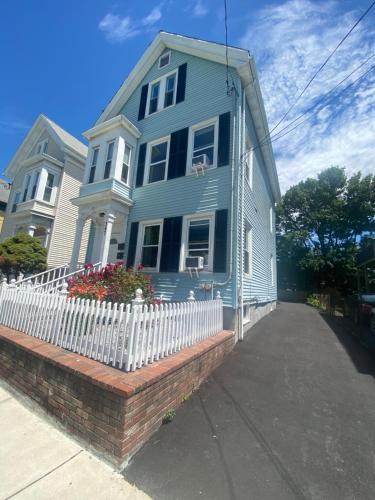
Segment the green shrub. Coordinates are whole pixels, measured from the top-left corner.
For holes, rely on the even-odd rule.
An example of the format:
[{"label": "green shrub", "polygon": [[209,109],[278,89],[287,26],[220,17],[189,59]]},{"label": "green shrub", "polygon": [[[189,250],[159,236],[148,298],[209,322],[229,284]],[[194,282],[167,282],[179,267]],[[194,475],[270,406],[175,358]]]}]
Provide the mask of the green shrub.
[{"label": "green shrub", "polygon": [[308,296],[306,300],[307,304],[320,309],[321,307],[320,298],[318,294],[312,294]]},{"label": "green shrub", "polygon": [[12,237],[5,239],[0,245],[0,268],[1,272],[9,277],[12,273],[17,276],[20,272],[24,274],[35,274],[47,270],[47,252],[38,239],[30,236],[25,233],[20,233]]}]

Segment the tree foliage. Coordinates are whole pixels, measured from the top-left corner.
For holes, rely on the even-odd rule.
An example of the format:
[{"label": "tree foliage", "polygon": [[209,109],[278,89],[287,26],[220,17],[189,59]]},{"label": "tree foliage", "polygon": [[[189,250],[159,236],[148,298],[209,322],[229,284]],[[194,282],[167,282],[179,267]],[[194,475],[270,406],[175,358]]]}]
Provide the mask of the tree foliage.
[{"label": "tree foliage", "polygon": [[20,272],[24,274],[31,274],[41,272],[47,269],[47,254],[46,250],[41,244],[39,240],[24,233],[20,233],[12,237],[5,239],[0,245],[0,269],[2,273],[8,276],[13,275],[17,276]]},{"label": "tree foliage", "polygon": [[373,235],[375,231],[375,175],[362,176],[360,172],[348,178],[343,169],[335,166],[322,171],[316,179],[309,178],[290,188],[283,197],[278,209],[278,263],[280,279],[279,286],[300,288],[303,283],[310,289],[328,286],[337,288],[343,291],[352,291],[356,285],[357,255],[361,240],[365,235]]}]

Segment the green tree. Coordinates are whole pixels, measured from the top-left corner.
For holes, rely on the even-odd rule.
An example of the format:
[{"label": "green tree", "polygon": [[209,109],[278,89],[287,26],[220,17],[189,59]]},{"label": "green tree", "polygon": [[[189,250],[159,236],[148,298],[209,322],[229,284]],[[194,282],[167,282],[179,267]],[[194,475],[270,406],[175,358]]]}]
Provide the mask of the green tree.
[{"label": "green tree", "polygon": [[[279,273],[287,281],[293,281],[292,276],[287,270],[292,264],[287,260],[294,259],[292,266],[307,277],[310,289],[328,286],[337,288],[345,292],[356,288],[357,254],[362,236],[375,234],[375,175],[363,176],[359,172],[348,179],[343,169],[335,166],[322,171],[316,179],[309,178],[290,188],[283,197],[278,209],[278,255]],[[288,252],[284,252],[287,246]]]},{"label": "green tree", "polygon": [[20,233],[15,236],[5,239],[0,245],[0,268],[1,272],[9,277],[12,275],[18,275],[19,273],[28,274],[41,272],[47,269],[47,254],[46,250],[41,244],[39,240],[24,233]]}]

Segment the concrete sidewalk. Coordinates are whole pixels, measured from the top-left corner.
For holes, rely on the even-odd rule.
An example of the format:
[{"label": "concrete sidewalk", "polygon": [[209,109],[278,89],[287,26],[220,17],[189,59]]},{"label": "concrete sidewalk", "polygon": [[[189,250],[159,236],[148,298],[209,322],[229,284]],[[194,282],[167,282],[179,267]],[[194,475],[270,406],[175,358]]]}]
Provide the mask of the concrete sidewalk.
[{"label": "concrete sidewalk", "polygon": [[15,397],[4,383],[0,381],[0,500],[12,498],[40,500],[45,499],[60,499],[79,500],[88,498],[101,499],[144,500],[150,498],[125,481],[123,477],[58,430],[40,415],[28,407],[22,397]]}]

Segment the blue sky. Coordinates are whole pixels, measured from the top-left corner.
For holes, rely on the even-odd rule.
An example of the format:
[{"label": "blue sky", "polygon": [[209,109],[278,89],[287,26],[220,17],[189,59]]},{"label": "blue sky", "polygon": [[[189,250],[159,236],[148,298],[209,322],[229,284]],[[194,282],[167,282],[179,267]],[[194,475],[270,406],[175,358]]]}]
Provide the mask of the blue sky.
[{"label": "blue sky", "polygon": [[[83,140],[81,134],[93,124],[157,32],[162,29],[220,42],[224,42],[223,2],[211,0],[175,0],[134,2],[95,0],[52,2],[37,0],[15,0],[11,2],[3,2],[0,23],[1,82],[0,87],[0,156],[1,172],[5,168],[39,113],[43,112],[72,134]],[[260,1],[228,0],[229,43],[245,47],[255,56],[271,129],[285,111],[311,75],[368,5],[371,0],[314,1],[310,0]],[[349,173],[359,170],[366,172],[374,171],[375,101],[375,70],[339,97],[335,96],[298,129],[274,143],[274,147],[282,189],[333,164],[344,166]],[[288,117],[291,121],[300,113],[312,106],[331,88],[375,51],[375,7],[337,53]],[[346,82],[355,79],[375,64],[375,56]]]}]

